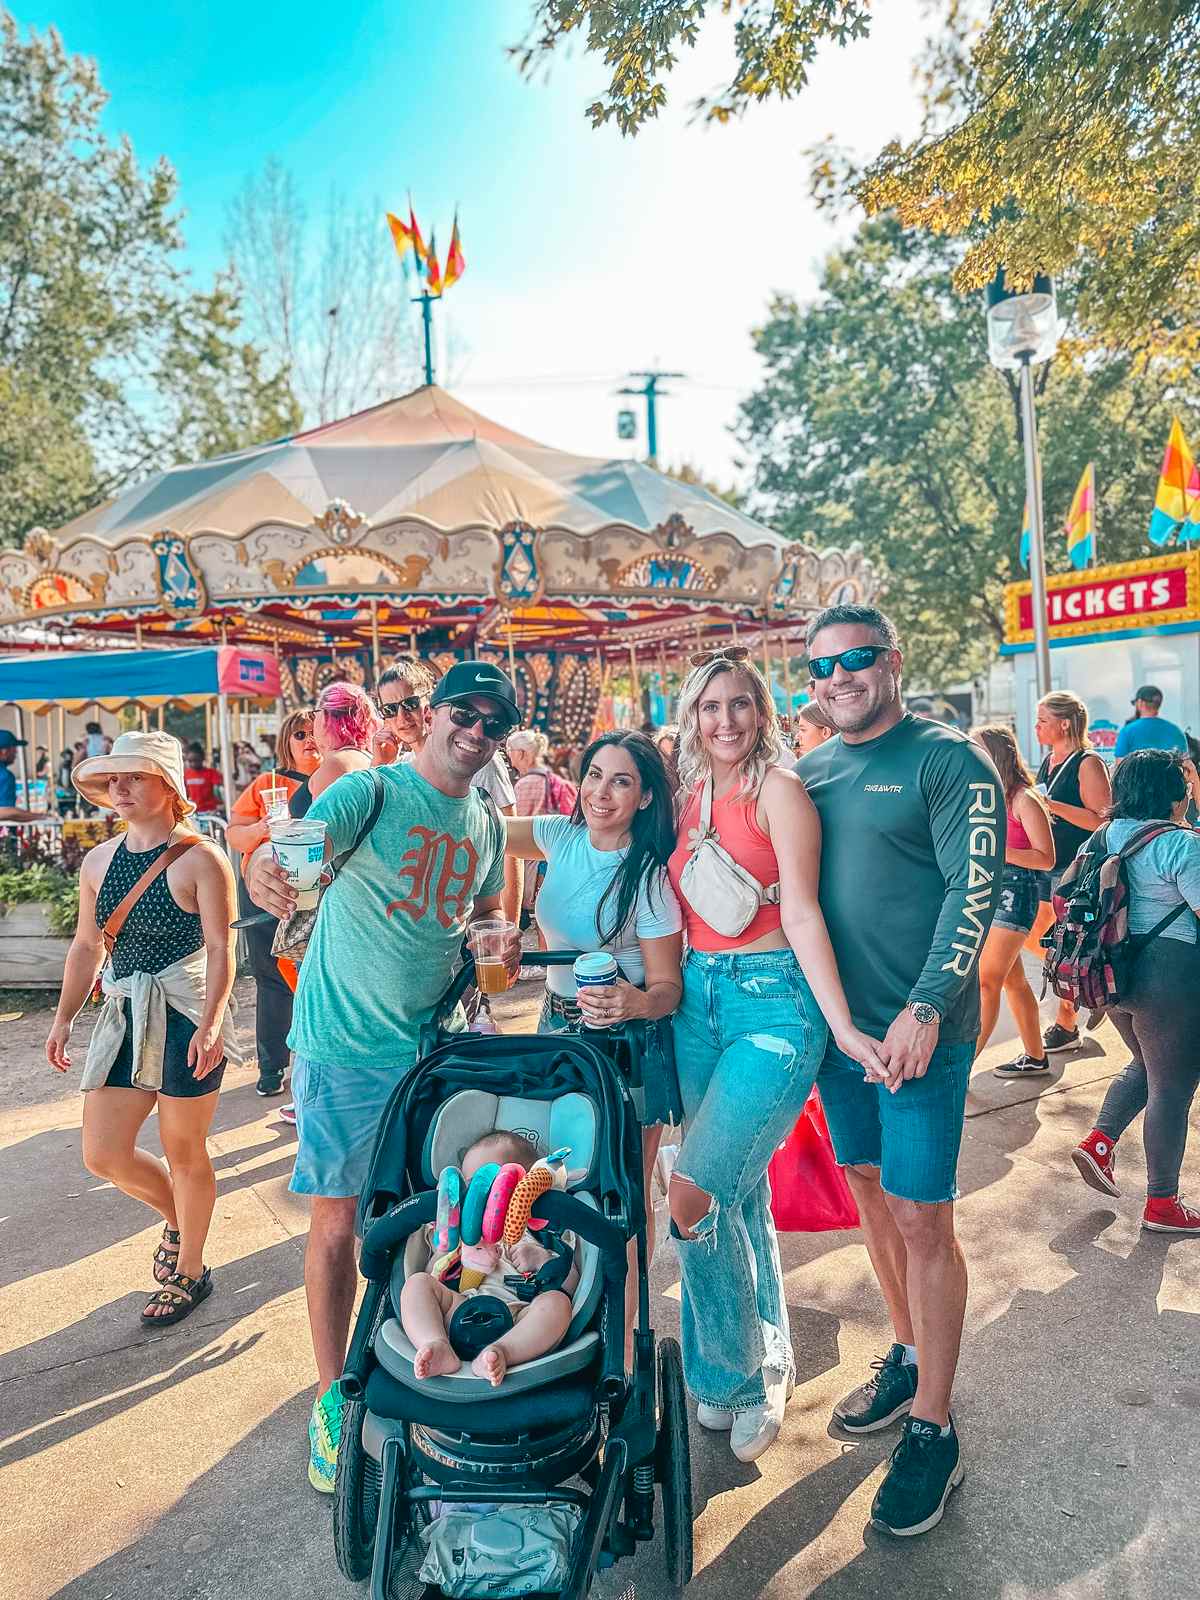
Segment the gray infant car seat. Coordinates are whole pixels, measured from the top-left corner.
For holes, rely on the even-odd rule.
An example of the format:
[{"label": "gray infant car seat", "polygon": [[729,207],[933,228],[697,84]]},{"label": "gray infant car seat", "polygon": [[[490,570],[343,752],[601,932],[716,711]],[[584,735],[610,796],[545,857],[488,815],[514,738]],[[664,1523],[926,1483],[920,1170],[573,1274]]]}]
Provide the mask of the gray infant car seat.
[{"label": "gray infant car seat", "polygon": [[[541,1157],[558,1148],[568,1147],[568,1190],[595,1210],[596,1199],[587,1191],[595,1154],[596,1112],[591,1100],[582,1093],[569,1093],[554,1101],[538,1101],[465,1088],[452,1095],[434,1115],[422,1154],[422,1176],[429,1188],[436,1185],[439,1173],[448,1165],[461,1166],[466,1151],[479,1139],[498,1129],[517,1133],[530,1140]],[[472,1373],[468,1363],[449,1375],[417,1380],[412,1369],[416,1351],[395,1315],[383,1321],[374,1349],[381,1364],[396,1380],[428,1397],[456,1404],[470,1404],[506,1398],[584,1369],[598,1357],[599,1335],[593,1326],[602,1291],[599,1250],[579,1239],[574,1247],[579,1279],[572,1296],[573,1315],[562,1344],[546,1355],[510,1368],[501,1384],[495,1387]],[[426,1269],[429,1252],[423,1229],[412,1234],[393,1266],[390,1288],[393,1308],[399,1306],[401,1290],[408,1275]]]}]

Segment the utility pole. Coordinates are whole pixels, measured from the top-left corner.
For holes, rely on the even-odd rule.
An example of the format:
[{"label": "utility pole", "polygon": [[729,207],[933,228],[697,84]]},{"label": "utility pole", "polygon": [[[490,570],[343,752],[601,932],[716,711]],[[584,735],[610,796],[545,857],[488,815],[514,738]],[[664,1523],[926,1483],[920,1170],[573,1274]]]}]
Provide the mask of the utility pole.
[{"label": "utility pole", "polygon": [[625,387],[616,392],[622,395],[642,396],[646,401],[647,417],[648,460],[653,465],[657,465],[658,450],[656,408],[656,399],[669,397],[669,393],[658,389],[659,381],[686,378],[685,374],[678,372],[654,371],[640,371],[627,375],[632,379],[640,378],[644,380],[643,386],[637,388]]}]

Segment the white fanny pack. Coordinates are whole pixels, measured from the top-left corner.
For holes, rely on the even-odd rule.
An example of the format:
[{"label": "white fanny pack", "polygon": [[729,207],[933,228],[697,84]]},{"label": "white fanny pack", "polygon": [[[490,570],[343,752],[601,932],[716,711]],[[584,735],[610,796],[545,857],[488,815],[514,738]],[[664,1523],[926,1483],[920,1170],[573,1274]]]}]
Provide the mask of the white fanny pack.
[{"label": "white fanny pack", "polygon": [[712,825],[713,783],[710,775],[702,785],[698,825],[690,837],[691,853],[680,876],[680,890],[690,906],[717,934],[731,938],[741,934],[764,905],[778,904],[780,899],[779,882],[765,888],[754,875],[738,864],[722,845]]}]

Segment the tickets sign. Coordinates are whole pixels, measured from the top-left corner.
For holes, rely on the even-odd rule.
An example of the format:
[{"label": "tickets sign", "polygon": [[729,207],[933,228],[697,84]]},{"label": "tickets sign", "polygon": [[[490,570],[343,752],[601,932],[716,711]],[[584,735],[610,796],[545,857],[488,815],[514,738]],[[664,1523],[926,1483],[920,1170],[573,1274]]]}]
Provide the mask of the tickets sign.
[{"label": "tickets sign", "polygon": [[[1186,552],[1063,575],[1050,576],[1047,581],[1047,609],[1050,639],[1063,639],[1200,620],[1200,552]],[[1009,645],[1033,642],[1033,606],[1030,582],[1006,585],[1005,612],[1005,640]]]}]

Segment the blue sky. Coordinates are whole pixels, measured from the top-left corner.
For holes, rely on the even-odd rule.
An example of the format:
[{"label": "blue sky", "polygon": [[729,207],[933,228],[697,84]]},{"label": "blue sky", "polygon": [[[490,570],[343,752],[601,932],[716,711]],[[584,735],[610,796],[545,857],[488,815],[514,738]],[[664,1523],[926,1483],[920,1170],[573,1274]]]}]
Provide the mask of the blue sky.
[{"label": "blue sky", "polygon": [[[503,49],[521,37],[530,10],[524,0],[456,0],[439,5],[403,0],[355,0],[339,7],[307,0],[137,4],[73,0],[21,5],[15,13],[24,25],[57,26],[70,50],[96,57],[110,99],[108,126],[128,134],[143,165],[164,154],[178,171],[190,267],[205,278],[221,263],[226,205],[243,180],[273,154],[292,169],[313,211],[334,183],[355,197],[401,207],[411,185],[424,228],[436,224],[443,253],[458,202],[468,272],[440,309],[452,357],[437,376],[469,403],[550,444],[606,456],[645,450],[616,440],[614,390],[629,369],[660,366],[689,374],[660,409],[661,455],[730,481],[737,449],[727,428],[758,370],[749,337],[773,289],[810,294],[821,256],[837,236],[808,202],[802,151],[827,133],[865,152],[916,125],[910,66],[920,40],[919,0],[887,0],[871,41],[823,58],[802,101],[757,107],[738,125],[710,129],[688,122],[688,101],[718,83],[729,59],[729,24],[715,19],[671,80],[669,111],[635,141],[589,127],[583,110],[605,80],[602,65],[576,49],[534,85],[522,80]],[[381,216],[379,249],[390,251]]]}]

